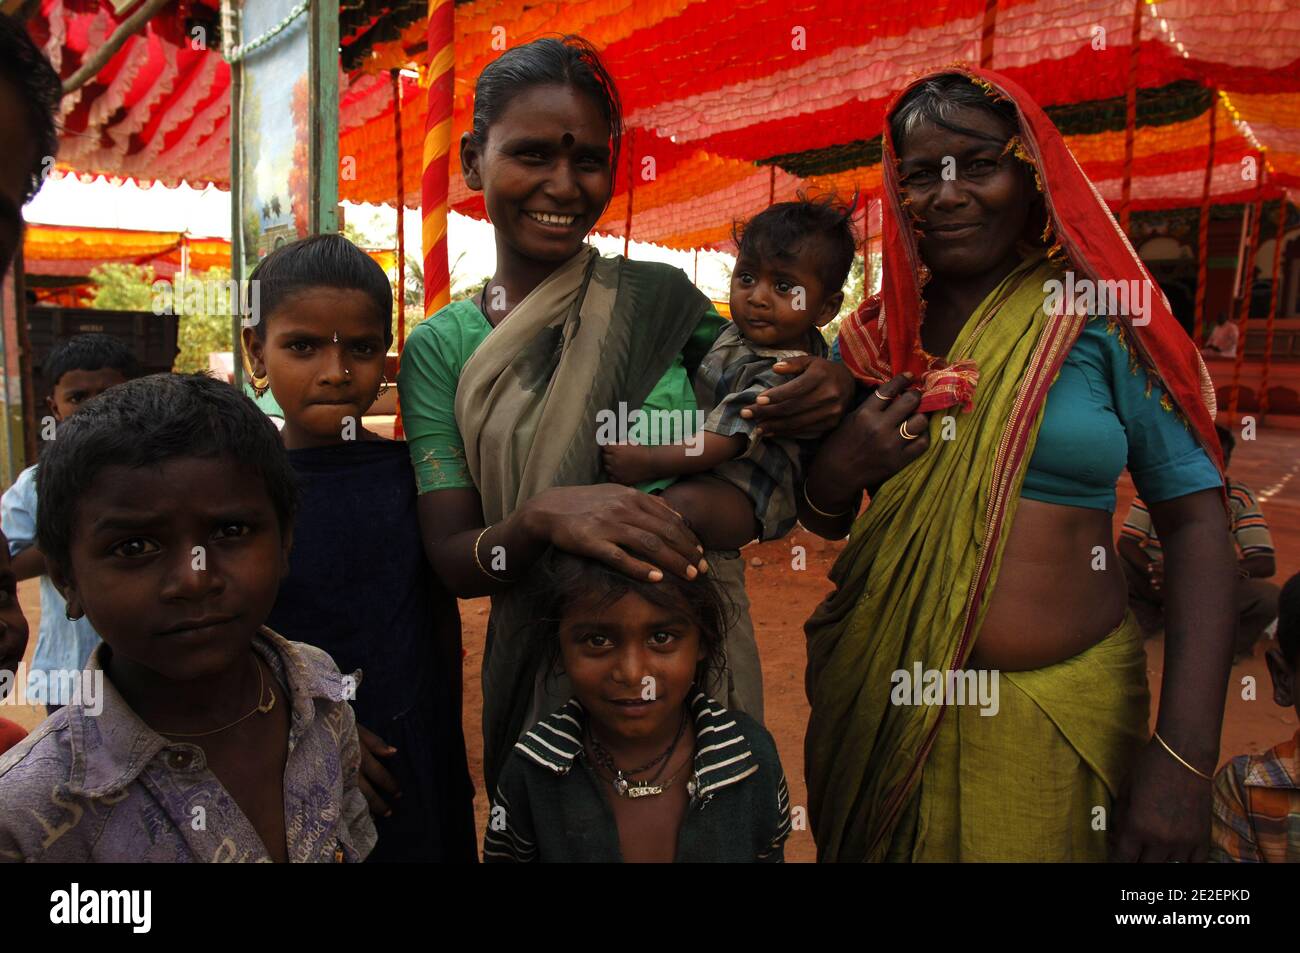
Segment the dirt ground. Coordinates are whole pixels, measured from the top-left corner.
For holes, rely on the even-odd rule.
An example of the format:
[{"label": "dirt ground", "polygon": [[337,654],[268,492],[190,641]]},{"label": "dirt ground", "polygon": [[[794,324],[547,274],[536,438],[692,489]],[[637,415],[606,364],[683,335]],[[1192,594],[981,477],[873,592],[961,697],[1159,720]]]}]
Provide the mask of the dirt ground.
[{"label": "dirt ground", "polygon": [[[764,672],[765,725],[775,738],[788,779],[792,805],[806,805],[806,788],[803,776],[803,739],[809,713],[803,682],[806,658],[803,624],[831,588],[827,575],[843,543],[826,541],[799,528],[786,539],[747,546],[747,588]],[[1266,499],[1263,504],[1278,549],[1276,583],[1300,571],[1300,431],[1260,430],[1260,440],[1238,442],[1230,473]],[[1221,741],[1221,759],[1264,750],[1289,737],[1296,729],[1295,710],[1275,706],[1260,644],[1252,657],[1233,667]],[[487,613],[487,599],[462,602],[466,650],[465,730],[477,786],[482,787],[481,737],[479,726],[481,695],[476,673],[480,664]],[[1163,661],[1163,640],[1147,642],[1153,726]],[[810,831],[794,831],[786,847],[787,862],[815,861],[815,847]],[[1126,473],[1121,479],[1115,525],[1117,535],[1135,491]],[[1251,675],[1257,682],[1257,700],[1242,700],[1242,679]],[[791,569],[794,546],[806,548],[806,569]],[[479,831],[484,829],[488,811],[487,798],[476,797]]]},{"label": "dirt ground", "polygon": [[[842,544],[827,542],[798,528],[787,540],[747,546],[747,584],[764,673],[766,727],[775,737],[789,782],[792,805],[806,805],[802,745],[809,712],[803,686],[805,655],[803,623],[831,587],[826,576]],[[1254,441],[1239,441],[1230,469],[1234,477],[1250,486],[1260,496],[1277,548],[1277,584],[1300,571],[1300,431],[1262,429]],[[1233,667],[1222,736],[1221,758],[1263,750],[1292,735],[1296,728],[1295,711],[1274,705],[1262,647],[1257,644],[1254,656]],[[461,602],[465,645],[465,728],[471,768],[479,792],[476,803],[480,835],[486,823],[489,802],[482,789],[481,695],[479,677],[487,613],[487,599]],[[809,831],[794,831],[785,851],[788,861],[813,861],[816,851]],[[39,618],[39,598],[36,579],[20,584],[20,598],[34,636]],[[1162,640],[1148,642],[1149,671],[1156,710],[1163,656]],[[30,728],[38,724],[44,713],[36,709],[3,705],[0,714]],[[1134,492],[1126,474],[1121,480],[1115,526],[1117,533]],[[806,547],[806,569],[792,569],[794,546]],[[1258,687],[1256,700],[1244,700],[1243,680],[1253,676]]]}]

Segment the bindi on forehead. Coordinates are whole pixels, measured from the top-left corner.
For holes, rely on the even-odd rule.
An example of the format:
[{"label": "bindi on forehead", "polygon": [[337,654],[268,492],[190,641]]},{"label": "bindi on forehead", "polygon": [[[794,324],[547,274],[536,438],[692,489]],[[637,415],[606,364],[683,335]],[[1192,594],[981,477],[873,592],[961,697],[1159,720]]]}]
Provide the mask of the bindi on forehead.
[{"label": "bindi on forehead", "polygon": [[566,148],[571,148],[574,144],[576,140],[574,135],[571,133],[566,131],[561,138],[561,145]]}]

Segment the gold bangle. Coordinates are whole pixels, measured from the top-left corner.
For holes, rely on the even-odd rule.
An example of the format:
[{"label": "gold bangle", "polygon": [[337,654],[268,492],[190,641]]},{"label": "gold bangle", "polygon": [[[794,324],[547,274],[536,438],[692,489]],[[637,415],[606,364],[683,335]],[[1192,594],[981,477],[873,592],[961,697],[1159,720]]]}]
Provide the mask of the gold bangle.
[{"label": "gold bangle", "polygon": [[504,583],[508,583],[512,580],[498,576],[486,568],[481,561],[479,555],[479,548],[482,538],[491,527],[484,527],[476,539],[473,548],[473,554],[477,566],[482,573],[495,581]]},{"label": "gold bangle", "polygon": [[1213,776],[1203,772],[1192,765],[1175,752],[1160,736],[1157,732],[1153,731],[1153,736],[1171,756],[1190,771],[1202,778],[1208,781],[1214,781]]},{"label": "gold bangle", "polygon": [[810,508],[816,513],[824,517],[834,519],[839,518],[849,514],[852,510],[848,510],[838,513],[829,513],[820,509],[811,501],[807,487],[807,481],[806,478],[803,487],[805,500]]}]

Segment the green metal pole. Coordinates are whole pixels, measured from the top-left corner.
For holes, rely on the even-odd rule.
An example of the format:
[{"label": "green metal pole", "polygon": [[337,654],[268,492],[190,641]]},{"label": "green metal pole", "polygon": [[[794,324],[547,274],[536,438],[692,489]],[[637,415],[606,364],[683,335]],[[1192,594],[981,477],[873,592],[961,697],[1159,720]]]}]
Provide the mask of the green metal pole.
[{"label": "green metal pole", "polygon": [[312,233],[338,233],[339,133],[339,4],[312,0],[310,9],[311,23],[311,94],[309,100],[311,116],[311,143],[310,147],[312,210],[309,226]]}]

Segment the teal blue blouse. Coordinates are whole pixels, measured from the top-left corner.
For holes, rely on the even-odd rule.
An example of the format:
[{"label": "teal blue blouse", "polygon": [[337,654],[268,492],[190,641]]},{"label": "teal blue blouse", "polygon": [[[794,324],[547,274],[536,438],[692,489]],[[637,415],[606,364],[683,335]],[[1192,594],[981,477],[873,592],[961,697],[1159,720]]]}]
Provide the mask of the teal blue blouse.
[{"label": "teal blue blouse", "polygon": [[1117,479],[1126,465],[1143,500],[1151,504],[1222,485],[1218,471],[1179,414],[1161,405],[1166,393],[1130,356],[1118,326],[1112,327],[1104,316],[1090,319],[1064,361],[1060,374],[1049,391],[1036,445],[1022,486],[1022,497],[1057,504],[1115,511]]}]

